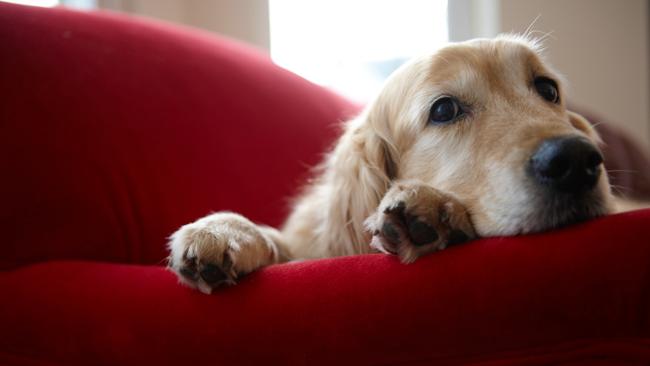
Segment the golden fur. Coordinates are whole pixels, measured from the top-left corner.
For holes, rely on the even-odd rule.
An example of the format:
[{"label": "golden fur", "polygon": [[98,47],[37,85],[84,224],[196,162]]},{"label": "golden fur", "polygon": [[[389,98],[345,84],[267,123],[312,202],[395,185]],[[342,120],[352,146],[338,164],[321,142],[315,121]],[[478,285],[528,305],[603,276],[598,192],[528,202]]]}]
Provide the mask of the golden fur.
[{"label": "golden fur", "polygon": [[[417,58],[403,66],[391,76],[378,96],[359,116],[348,123],[336,146],[319,168],[315,179],[297,200],[292,212],[281,230],[256,225],[235,213],[218,213],[182,227],[170,239],[170,266],[184,282],[205,292],[222,283],[234,283],[237,277],[263,266],[292,259],[329,257],[382,251],[399,255],[405,263],[427,253],[444,248],[460,234],[466,239],[479,236],[513,235],[550,229],[572,221],[572,208],[556,209],[541,198],[523,170],[534,150],[544,139],[557,136],[582,136],[596,145],[600,142],[596,132],[581,116],[566,110],[562,79],[545,63],[535,42],[517,36],[500,36],[493,40],[475,40],[444,47],[434,54]],[[469,108],[464,119],[447,125],[431,126],[426,122],[433,102],[439,95],[452,95]],[[588,218],[603,215],[614,210],[607,175],[602,173],[596,186],[580,208]],[[560,93],[560,104],[552,104],[540,97],[531,84],[538,75],[556,80]],[[413,245],[404,225],[395,222],[405,217],[436,229],[419,245]]]}]

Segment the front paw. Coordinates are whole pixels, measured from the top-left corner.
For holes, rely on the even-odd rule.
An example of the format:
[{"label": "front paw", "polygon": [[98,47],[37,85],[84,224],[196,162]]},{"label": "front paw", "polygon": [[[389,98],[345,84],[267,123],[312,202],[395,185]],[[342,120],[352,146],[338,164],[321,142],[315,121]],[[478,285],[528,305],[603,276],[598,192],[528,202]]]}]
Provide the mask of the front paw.
[{"label": "front paw", "polygon": [[182,227],[171,236],[169,244],[170,254],[168,267],[178,275],[180,281],[205,293],[211,293],[212,289],[219,286],[235,284],[240,277],[259,268],[277,262],[278,254],[273,243],[256,225],[240,215],[229,213],[216,213]]},{"label": "front paw", "polygon": [[403,263],[411,263],[421,256],[446,247],[464,242],[476,237],[476,235],[466,210],[456,199],[420,182],[403,182],[396,184],[386,193],[377,210],[366,222],[366,226],[373,235],[371,246],[379,251],[398,255]]}]

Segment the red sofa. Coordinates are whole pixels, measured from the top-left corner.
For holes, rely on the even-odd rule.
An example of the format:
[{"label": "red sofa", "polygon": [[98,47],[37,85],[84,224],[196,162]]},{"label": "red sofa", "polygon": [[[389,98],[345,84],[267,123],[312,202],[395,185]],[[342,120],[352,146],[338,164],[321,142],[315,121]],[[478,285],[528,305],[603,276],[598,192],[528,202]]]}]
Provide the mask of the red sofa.
[{"label": "red sofa", "polygon": [[603,218],[555,232],[524,237],[484,239],[434,254],[407,266],[386,255],[369,255],[275,265],[250,275],[238,285],[207,296],[179,285],[174,275],[164,268],[166,237],[181,225],[215,210],[234,210],[264,224],[279,225],[287,211],[287,200],[307,176],[307,166],[316,163],[338,132],[339,122],[358,110],[354,105],[279,68],[260,53],[236,42],[183,28],[106,13],[86,13],[0,4],[0,154],[3,245],[0,260],[0,365],[88,365],[282,364],[591,365],[650,365],[650,211],[640,211]]}]

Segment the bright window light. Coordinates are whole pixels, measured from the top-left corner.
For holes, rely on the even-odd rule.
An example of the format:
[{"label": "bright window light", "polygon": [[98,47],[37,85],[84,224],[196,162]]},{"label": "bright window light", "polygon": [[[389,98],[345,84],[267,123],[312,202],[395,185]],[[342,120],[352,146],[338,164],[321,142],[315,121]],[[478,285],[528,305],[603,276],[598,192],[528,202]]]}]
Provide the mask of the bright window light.
[{"label": "bright window light", "polygon": [[368,101],[378,90],[386,77],[409,57],[431,51],[448,41],[447,18],[447,0],[269,0],[271,55],[275,63],[316,83],[330,88],[354,100],[361,102]]},{"label": "bright window light", "polygon": [[63,4],[68,7],[74,8],[82,10],[92,10],[96,8],[97,8],[97,0],[63,0]]},{"label": "bright window light", "polygon": [[0,1],[5,2],[31,6],[52,7],[59,5],[59,1],[57,0],[0,0]]}]

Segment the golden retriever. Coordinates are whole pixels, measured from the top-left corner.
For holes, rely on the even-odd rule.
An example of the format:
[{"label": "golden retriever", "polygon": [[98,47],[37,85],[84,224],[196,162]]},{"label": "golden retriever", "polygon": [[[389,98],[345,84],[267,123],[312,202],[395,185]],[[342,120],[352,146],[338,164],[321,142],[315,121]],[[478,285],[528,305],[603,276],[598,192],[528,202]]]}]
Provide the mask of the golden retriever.
[{"label": "golden retriever", "polygon": [[596,132],[584,118],[566,109],[563,81],[543,60],[538,43],[523,36],[505,35],[491,40],[482,39],[449,45],[430,55],[417,58],[400,67],[389,79],[376,99],[356,118],[349,121],[337,144],[319,168],[315,179],[305,188],[281,230],[256,224],[236,213],[218,212],[182,227],[171,236],[169,266],[183,282],[206,293],[223,284],[233,284],[243,275],[267,265],[297,259],[351,255],[378,251],[397,255],[406,264],[421,256],[476,237],[515,235],[542,231],[613,212],[614,204]]}]

